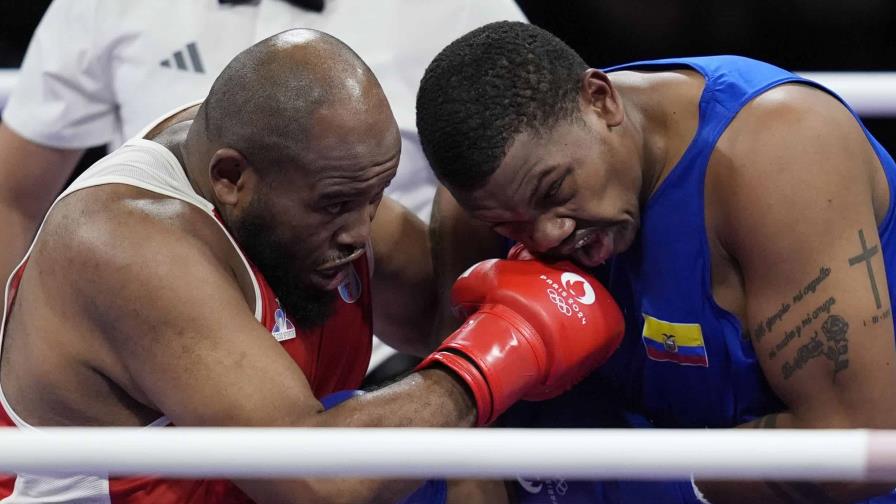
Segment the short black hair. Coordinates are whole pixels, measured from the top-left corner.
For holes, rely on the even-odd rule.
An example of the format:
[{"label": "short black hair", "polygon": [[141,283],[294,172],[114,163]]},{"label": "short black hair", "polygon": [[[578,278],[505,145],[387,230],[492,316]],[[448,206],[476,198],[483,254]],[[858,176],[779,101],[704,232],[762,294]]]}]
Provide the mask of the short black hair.
[{"label": "short black hair", "polygon": [[576,52],[551,33],[527,23],[502,21],[485,25],[462,36],[443,49],[429,65],[421,82],[417,97],[417,126],[424,152],[437,177],[449,187],[470,190],[482,187],[498,167],[514,137],[523,132],[542,132],[578,112],[582,76],[588,66]]}]

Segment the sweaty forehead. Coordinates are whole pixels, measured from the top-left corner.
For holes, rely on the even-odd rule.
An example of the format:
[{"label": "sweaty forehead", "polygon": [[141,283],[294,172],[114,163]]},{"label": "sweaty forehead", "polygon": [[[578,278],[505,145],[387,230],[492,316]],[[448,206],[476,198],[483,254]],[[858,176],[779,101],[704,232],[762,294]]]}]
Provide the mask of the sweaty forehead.
[{"label": "sweaty forehead", "polygon": [[339,101],[325,105],[314,111],[311,116],[308,143],[309,155],[335,162],[345,158],[352,159],[362,157],[372,161],[388,159],[400,151],[401,140],[397,125],[387,101],[381,93],[370,93],[374,95],[360,100]]},{"label": "sweaty forehead", "polygon": [[578,132],[573,125],[569,124],[565,121],[562,121],[555,126],[541,132],[525,131],[517,134],[508,145],[505,155],[500,164],[498,169],[505,168],[512,170],[519,175],[525,175],[527,171],[540,168],[545,165],[561,163],[572,155],[573,142],[578,136]]},{"label": "sweaty forehead", "polygon": [[393,156],[367,162],[355,160],[344,160],[334,163],[323,163],[312,168],[313,174],[311,178],[314,189],[319,192],[332,191],[350,193],[365,192],[381,188],[388,184],[396,174],[399,157],[397,153]]},{"label": "sweaty forehead", "polygon": [[383,96],[382,103],[371,102],[355,103],[340,102],[326,105],[313,112],[310,118],[310,129],[300,154],[304,175],[309,178],[317,191],[320,184],[331,186],[366,181],[376,185],[384,178],[389,179],[393,176],[401,150],[401,138],[395,121]]},{"label": "sweaty forehead", "polygon": [[521,213],[530,206],[534,194],[555,169],[564,165],[562,149],[551,149],[549,140],[542,136],[523,133],[515,138],[508,148],[507,152],[495,171],[488,179],[485,185],[472,191],[460,191],[456,196],[461,204],[469,211],[485,215],[503,215],[502,219],[494,220],[512,220],[507,214]]}]

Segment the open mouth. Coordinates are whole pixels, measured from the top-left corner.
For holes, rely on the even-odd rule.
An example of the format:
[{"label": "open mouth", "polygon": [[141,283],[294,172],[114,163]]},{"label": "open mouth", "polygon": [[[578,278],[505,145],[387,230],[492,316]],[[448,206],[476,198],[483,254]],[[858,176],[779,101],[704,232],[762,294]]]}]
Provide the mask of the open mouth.
[{"label": "open mouth", "polygon": [[615,251],[616,234],[614,229],[610,228],[592,234],[590,240],[582,240],[582,244],[577,244],[573,256],[576,261],[583,265],[590,267],[595,267],[604,263]]},{"label": "open mouth", "polygon": [[323,264],[317,268],[317,271],[322,272],[322,271],[331,270],[339,268],[344,265],[352,262],[362,255],[366,250],[363,248],[359,248],[354,252],[350,255],[336,260],[329,261]]},{"label": "open mouth", "polygon": [[580,264],[587,267],[596,267],[603,263],[614,253],[615,249],[617,234],[615,226],[601,229],[596,228],[582,231],[573,236],[569,243],[561,249],[561,254],[566,257],[570,257]]},{"label": "open mouth", "polygon": [[346,280],[351,268],[351,263],[363,254],[366,251],[362,248],[357,250],[350,255],[343,258],[325,263],[312,273],[311,280],[320,289],[331,291],[335,289]]},{"label": "open mouth", "polygon": [[330,291],[337,289],[345,280],[348,276],[351,265],[347,263],[335,268],[315,271],[311,276],[311,280],[314,285],[320,289]]}]

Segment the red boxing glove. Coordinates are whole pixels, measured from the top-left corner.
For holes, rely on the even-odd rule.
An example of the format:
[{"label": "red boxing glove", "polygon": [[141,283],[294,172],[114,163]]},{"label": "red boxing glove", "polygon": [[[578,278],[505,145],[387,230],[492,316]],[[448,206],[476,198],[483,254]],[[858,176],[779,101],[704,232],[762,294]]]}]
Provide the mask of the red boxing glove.
[{"label": "red boxing glove", "polygon": [[522,261],[493,259],[474,265],[457,280],[452,290],[452,306],[462,316],[470,315],[465,323],[442,343],[436,351],[425,359],[418,369],[441,363],[459,375],[470,387],[477,404],[479,425],[488,424],[519,399],[544,400],[561,394],[605,362],[621,342],[624,326],[622,315],[614,300],[600,283],[569,262],[549,265],[532,260]]}]

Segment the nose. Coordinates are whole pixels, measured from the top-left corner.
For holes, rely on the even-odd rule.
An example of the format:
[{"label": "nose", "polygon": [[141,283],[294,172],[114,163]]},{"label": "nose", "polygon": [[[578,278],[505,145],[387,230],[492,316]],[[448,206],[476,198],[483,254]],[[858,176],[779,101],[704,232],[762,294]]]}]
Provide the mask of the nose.
[{"label": "nose", "polygon": [[531,231],[530,242],[527,246],[531,251],[542,253],[546,252],[560,245],[575,229],[575,220],[568,218],[555,216],[547,214],[543,214],[536,218]]},{"label": "nose", "polygon": [[336,240],[338,244],[355,249],[365,247],[370,238],[373,218],[375,214],[376,205],[365,205],[347,214],[344,224],[337,233]]}]

